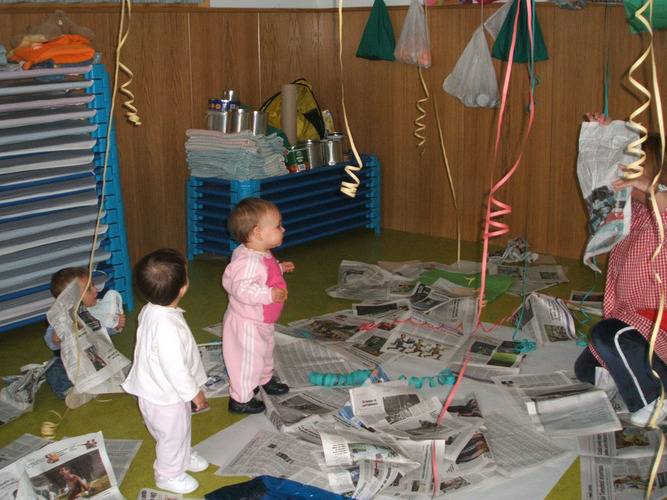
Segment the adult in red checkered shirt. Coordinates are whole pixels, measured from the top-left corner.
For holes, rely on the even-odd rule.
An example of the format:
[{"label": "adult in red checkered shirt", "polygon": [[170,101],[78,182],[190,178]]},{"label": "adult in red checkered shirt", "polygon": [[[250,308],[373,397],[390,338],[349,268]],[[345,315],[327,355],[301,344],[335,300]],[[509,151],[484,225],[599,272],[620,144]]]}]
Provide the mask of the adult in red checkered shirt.
[{"label": "adult in red checkered shirt", "polygon": [[[634,179],[621,178],[613,182],[615,191],[632,186],[632,215],[630,233],[610,251],[604,301],[604,319],[592,327],[590,344],[576,360],[574,368],[579,381],[594,383],[596,368],[606,368],[631,413],[630,423],[637,426],[647,426],[652,419],[659,404],[663,384],[667,383],[667,313],[663,318],[661,327],[656,335],[652,364],[648,361],[649,344],[660,304],[660,293],[667,283],[667,248],[663,248],[654,259],[654,253],[661,241],[659,226],[649,194],[652,189],[663,227],[667,227],[667,188],[661,185],[653,187],[653,176],[658,173],[661,154],[660,138],[650,134],[642,146],[646,154],[645,174]],[[603,114],[588,115],[589,120],[605,125],[611,121]],[[667,402],[660,408],[654,423],[658,424],[667,417]],[[659,375],[654,377],[653,370]],[[656,276],[660,277],[661,285]]]}]

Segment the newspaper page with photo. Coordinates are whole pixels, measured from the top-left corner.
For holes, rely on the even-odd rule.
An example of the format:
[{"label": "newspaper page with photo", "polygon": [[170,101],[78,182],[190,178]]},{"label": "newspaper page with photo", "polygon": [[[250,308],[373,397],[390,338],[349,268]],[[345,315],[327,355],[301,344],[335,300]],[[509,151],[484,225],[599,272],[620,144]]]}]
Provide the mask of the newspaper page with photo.
[{"label": "newspaper page with photo", "polygon": [[2,376],[2,381],[4,386],[0,391],[0,427],[13,420],[25,413],[32,411],[35,399],[35,395],[38,390],[45,381],[45,372],[50,367],[54,360],[52,359],[42,364],[31,364],[21,367],[21,375]]},{"label": "newspaper page with photo", "polygon": [[637,160],[637,156],[629,154],[627,150],[628,146],[639,138],[639,134],[631,123],[617,120],[607,125],[601,125],[596,122],[588,122],[582,123],[579,139],[579,152],[577,162],[577,175],[589,216],[589,226],[590,236],[584,254],[584,263],[596,272],[601,270],[592,262],[595,256],[609,252],[611,248],[627,235],[630,227],[631,209],[630,197],[632,188],[625,188],[617,192],[610,183],[624,175],[618,164],[627,165]]},{"label": "newspaper page with photo", "polygon": [[532,422],[537,429],[553,437],[580,436],[595,433],[616,431],[622,428],[620,421],[613,408],[605,392],[588,383],[580,383],[546,388],[519,388],[519,393],[523,399]]},{"label": "newspaper page with photo", "polygon": [[[590,456],[616,458],[646,458],[655,457],[660,443],[661,429],[641,428],[623,424],[623,428],[617,431],[590,435],[579,437],[579,453],[583,456]],[[663,450],[663,460],[667,451]]]},{"label": "newspaper page with photo", "polygon": [[580,460],[582,497],[586,500],[635,500],[639,498],[651,500],[663,499],[667,493],[667,463],[661,462],[652,488],[651,495],[647,496],[651,470],[653,466],[652,458],[621,459],[617,458],[582,456]]},{"label": "newspaper page with photo", "polygon": [[522,296],[529,293],[538,291],[555,285],[561,283],[566,283],[568,280],[562,267],[558,265],[540,265],[527,267],[515,265],[497,265],[493,274],[504,274],[512,277],[514,281],[506,293],[516,296]]},{"label": "newspaper page with photo", "polygon": [[369,430],[390,434],[394,437],[419,441],[437,439],[445,440],[454,435],[465,431],[471,428],[472,424],[463,419],[458,419],[448,412],[445,416],[439,426],[437,421],[443,406],[436,396],[429,399],[424,399],[419,391],[413,387],[407,385],[407,381],[396,381],[377,384],[371,384],[349,389],[350,404],[353,415]]},{"label": "newspaper page with photo", "polygon": [[446,365],[449,360],[464,340],[462,333],[458,331],[450,331],[427,321],[419,322],[415,320],[401,323],[391,331],[391,335],[381,348],[381,352],[395,352],[416,359],[421,358],[434,360]]},{"label": "newspaper page with photo", "polygon": [[267,408],[266,413],[270,421],[280,432],[290,436],[306,440],[316,444],[320,444],[319,434],[314,428],[328,415],[337,415],[340,408],[344,406],[349,397],[348,388],[336,387],[321,387],[295,393],[291,392],[281,396],[270,396],[263,393],[263,400]]},{"label": "newspaper page with photo", "polygon": [[50,499],[65,496],[73,498],[84,496],[88,498],[121,500],[123,497],[119,490],[116,478],[105,448],[104,440],[101,431],[71,438],[65,438],[60,441],[52,443],[18,460],[0,471],[0,499],[32,500],[39,498]]},{"label": "newspaper page with photo", "polygon": [[312,387],[309,377],[311,372],[324,373],[333,373],[346,374],[364,367],[353,362],[338,352],[332,349],[325,343],[306,338],[298,339],[281,333],[276,330],[275,335],[276,342],[274,351],[275,365],[275,371],[281,381],[288,384],[292,389]]},{"label": "newspaper page with photo", "polygon": [[345,310],[333,313],[291,322],[285,327],[280,328],[280,332],[296,337],[317,340],[326,342],[333,341],[341,342],[347,340],[361,330],[361,326],[368,322],[368,318],[358,316],[351,310]]},{"label": "newspaper page with photo", "polygon": [[356,299],[362,300],[369,299],[387,299],[389,295],[390,282],[393,278],[392,274],[375,265],[359,262],[343,260],[339,266],[338,284],[326,289],[326,293],[330,296],[335,298]]},{"label": "newspaper page with photo", "polygon": [[524,300],[523,305],[517,308],[512,315],[512,320],[526,333],[533,336],[540,344],[545,345],[551,342],[574,340],[578,339],[575,321],[565,302],[561,299],[533,292]]},{"label": "newspaper page with photo", "polygon": [[214,473],[219,476],[252,476],[269,475],[291,479],[297,476],[301,478],[310,478],[303,483],[327,489],[329,485],[326,474],[322,471],[313,457],[313,453],[321,451],[321,446],[289,436],[277,433],[260,430],[242,450],[225,466]]},{"label": "newspaper page with photo", "polygon": [[58,297],[47,313],[48,320],[62,340],[61,347],[61,357],[69,378],[75,383],[78,392],[95,394],[123,392],[120,385],[124,380],[131,363],[128,359],[115,349],[109,336],[98,320],[93,317],[81,303],[77,315],[74,310],[80,301],[80,290],[78,280],[74,280]]},{"label": "newspaper page with photo", "polygon": [[525,355],[516,350],[520,343],[515,341],[500,339],[490,335],[475,334],[468,336],[451,359],[448,366],[455,373],[460,373],[470,352],[470,357],[464,371],[464,377],[485,382],[490,382],[494,376],[519,373],[519,366]]},{"label": "newspaper page with photo", "polygon": [[206,398],[212,398],[225,397],[229,395],[229,378],[224,363],[222,355],[222,344],[220,341],[201,344],[198,344],[198,348],[201,359],[207,375],[207,379],[202,389]]}]

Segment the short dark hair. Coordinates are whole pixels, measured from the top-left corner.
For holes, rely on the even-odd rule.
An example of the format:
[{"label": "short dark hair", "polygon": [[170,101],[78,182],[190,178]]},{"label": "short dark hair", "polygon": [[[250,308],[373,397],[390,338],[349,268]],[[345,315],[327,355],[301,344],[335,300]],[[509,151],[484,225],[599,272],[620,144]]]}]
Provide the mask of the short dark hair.
[{"label": "short dark hair", "polygon": [[279,211],[278,207],[273,203],[267,200],[253,197],[249,197],[241,199],[230,213],[227,223],[227,227],[234,238],[239,242],[244,244],[248,242],[250,233],[259,223],[259,219],[265,214],[273,210]]},{"label": "short dark hair", "polygon": [[63,268],[52,275],[50,288],[53,296],[57,298],[72,281],[76,279],[83,278],[87,280],[89,275],[86,269],[79,267],[69,267],[67,268]]},{"label": "short dark hair", "polygon": [[[660,134],[655,133],[649,133],[646,137],[645,142],[641,145],[646,155],[646,159],[644,165],[646,172],[646,174],[652,178],[657,175],[661,167],[662,146]],[[657,180],[660,183],[665,183],[665,172],[663,172],[662,178]]]},{"label": "short dark hair", "polygon": [[188,283],[187,260],[180,251],[170,248],[162,248],[143,257],[137,264],[135,268],[135,278],[138,290],[144,299],[151,303],[164,306],[172,304],[177,298],[182,287]]}]

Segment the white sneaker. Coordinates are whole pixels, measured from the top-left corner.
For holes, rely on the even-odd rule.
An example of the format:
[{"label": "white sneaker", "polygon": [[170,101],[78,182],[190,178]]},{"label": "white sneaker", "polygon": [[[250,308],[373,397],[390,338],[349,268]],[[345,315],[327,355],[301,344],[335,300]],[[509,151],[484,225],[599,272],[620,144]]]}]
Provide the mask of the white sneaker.
[{"label": "white sneaker", "polygon": [[194,450],[192,450],[191,455],[190,464],[187,470],[191,472],[198,472],[206,470],[209,466],[209,462],[203,457]]},{"label": "white sneaker", "polygon": [[198,482],[195,478],[183,472],[180,476],[164,481],[155,481],[158,488],[177,493],[186,494],[195,491],[199,486]]},{"label": "white sneaker", "polygon": [[97,397],[93,394],[85,393],[81,393],[77,391],[73,386],[66,392],[65,399],[65,403],[68,408],[73,409],[77,408],[83,405]]},{"label": "white sneaker", "polygon": [[[631,414],[630,419],[631,424],[638,427],[644,427],[648,426],[653,417],[657,404],[659,403],[659,399],[657,399]],[[663,422],[667,416],[667,400],[665,400],[659,412],[654,424],[656,426]]]}]

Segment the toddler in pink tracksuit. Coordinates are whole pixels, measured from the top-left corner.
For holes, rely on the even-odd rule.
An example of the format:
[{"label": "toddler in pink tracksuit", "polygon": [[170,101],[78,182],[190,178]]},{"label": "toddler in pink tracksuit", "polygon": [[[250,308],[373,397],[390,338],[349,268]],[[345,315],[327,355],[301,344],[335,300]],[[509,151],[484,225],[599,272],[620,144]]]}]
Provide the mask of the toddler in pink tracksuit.
[{"label": "toddler in pink tracksuit", "polygon": [[274,324],[278,319],[288,295],[283,273],[294,271],[293,262],[279,263],[270,250],[281,245],[284,232],[281,215],[276,205],[268,201],[251,197],[241,200],[233,209],[228,220],[228,227],[233,237],[242,244],[235,249],[222,277],[222,283],[229,296],[229,304],[223,319],[223,355],[230,382],[230,396],[228,408],[229,413],[253,414],[264,411],[265,404],[253,398],[260,384],[267,394],[276,395],[287,393],[290,389],[287,385],[279,382],[273,375]]}]

